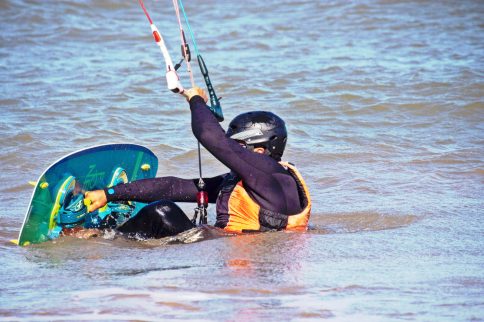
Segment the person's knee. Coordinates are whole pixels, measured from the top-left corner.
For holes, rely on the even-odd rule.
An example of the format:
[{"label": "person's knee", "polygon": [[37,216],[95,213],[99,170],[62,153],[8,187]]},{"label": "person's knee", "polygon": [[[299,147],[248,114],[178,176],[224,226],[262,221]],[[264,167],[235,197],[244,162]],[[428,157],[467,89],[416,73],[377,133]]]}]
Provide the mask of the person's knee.
[{"label": "person's knee", "polygon": [[195,227],[178,205],[169,200],[161,200],[149,204],[142,208],[137,215],[130,219],[125,224],[118,228],[119,231],[133,235],[141,236],[144,238],[158,238],[175,235],[181,232]]},{"label": "person's knee", "polygon": [[161,219],[163,223],[164,229],[169,231],[178,233],[195,227],[195,226],[188,218],[178,205],[171,201],[167,200],[162,200],[149,205],[153,207],[152,211]]},{"label": "person's knee", "polygon": [[168,200],[161,200],[152,203],[144,207],[140,212],[144,212],[154,215],[159,216],[163,220],[170,220],[171,218],[182,217],[187,217],[178,205],[172,201]]}]

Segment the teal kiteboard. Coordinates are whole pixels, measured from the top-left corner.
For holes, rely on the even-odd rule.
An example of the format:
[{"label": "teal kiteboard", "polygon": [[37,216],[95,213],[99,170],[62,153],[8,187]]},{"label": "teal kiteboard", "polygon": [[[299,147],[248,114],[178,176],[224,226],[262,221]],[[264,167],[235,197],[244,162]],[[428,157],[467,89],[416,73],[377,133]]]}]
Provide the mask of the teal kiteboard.
[{"label": "teal kiteboard", "polygon": [[18,239],[14,242],[21,246],[57,239],[64,228],[115,228],[136,214],[145,204],[137,202],[130,202],[108,203],[105,207],[88,214],[84,199],[84,192],[113,186],[135,180],[155,177],[158,166],[158,160],[151,150],[139,145],[127,144],[111,144],[93,147],[75,152],[60,159],[45,170],[36,183]]}]

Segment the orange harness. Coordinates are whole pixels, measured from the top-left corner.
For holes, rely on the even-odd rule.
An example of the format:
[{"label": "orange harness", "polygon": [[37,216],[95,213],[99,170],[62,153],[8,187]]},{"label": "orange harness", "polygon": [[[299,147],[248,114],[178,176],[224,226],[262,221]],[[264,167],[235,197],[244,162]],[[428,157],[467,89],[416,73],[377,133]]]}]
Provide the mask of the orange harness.
[{"label": "orange harness", "polygon": [[229,220],[224,230],[232,232],[263,231],[274,230],[293,230],[302,231],[307,230],[311,207],[311,201],[309,191],[307,186],[298,170],[292,164],[285,162],[280,162],[289,172],[295,178],[298,188],[299,197],[303,210],[296,214],[286,214],[278,213],[261,208],[249,195],[243,185],[242,181],[239,181],[230,195],[228,203]]}]

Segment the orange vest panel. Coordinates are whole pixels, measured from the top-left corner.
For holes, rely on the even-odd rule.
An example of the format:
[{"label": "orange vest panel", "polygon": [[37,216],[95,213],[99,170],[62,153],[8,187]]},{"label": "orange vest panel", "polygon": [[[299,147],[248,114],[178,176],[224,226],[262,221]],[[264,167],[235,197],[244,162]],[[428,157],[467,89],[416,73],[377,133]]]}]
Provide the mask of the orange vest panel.
[{"label": "orange vest panel", "polygon": [[239,181],[230,196],[228,204],[229,206],[229,220],[226,227],[223,229],[230,231],[240,232],[244,230],[252,230],[256,231],[260,229],[259,218],[258,214],[259,214],[260,207],[248,194],[243,186],[242,181]]},{"label": "orange vest panel", "polygon": [[[242,181],[239,181],[230,195],[228,203],[229,220],[224,230],[232,232],[253,231],[257,231],[261,229],[259,220],[260,206],[252,199],[243,186]],[[299,190],[302,192],[301,201],[304,205],[304,209],[300,213],[288,215],[288,222],[285,228],[287,230],[303,231],[307,230],[311,207],[311,201],[308,188],[298,170],[292,165],[286,162],[280,162],[293,176],[296,180]]]},{"label": "orange vest panel", "polygon": [[303,192],[307,200],[307,204],[303,211],[298,214],[290,215],[288,218],[288,225],[286,226],[286,230],[303,231],[307,230],[307,228],[310,216],[311,207],[312,205],[309,190],[299,171],[298,171],[296,167],[286,162],[281,162],[281,164],[287,168],[295,175],[298,186],[303,189]]}]

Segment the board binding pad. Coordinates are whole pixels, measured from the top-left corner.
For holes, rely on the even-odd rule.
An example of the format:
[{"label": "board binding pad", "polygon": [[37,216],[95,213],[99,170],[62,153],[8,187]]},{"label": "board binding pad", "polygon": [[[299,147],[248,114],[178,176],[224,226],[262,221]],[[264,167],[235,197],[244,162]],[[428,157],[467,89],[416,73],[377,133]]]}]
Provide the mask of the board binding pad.
[{"label": "board binding pad", "polygon": [[84,195],[86,191],[101,189],[136,180],[155,177],[158,166],[158,160],[152,151],[143,146],[131,144],[109,144],[84,149],[68,155],[60,159],[45,170],[36,183],[19,236],[17,243],[21,246],[43,242],[57,238],[64,229],[89,228],[116,228],[137,213],[145,204],[138,202],[110,202],[105,206],[91,213],[87,213],[87,206],[84,201]]}]

